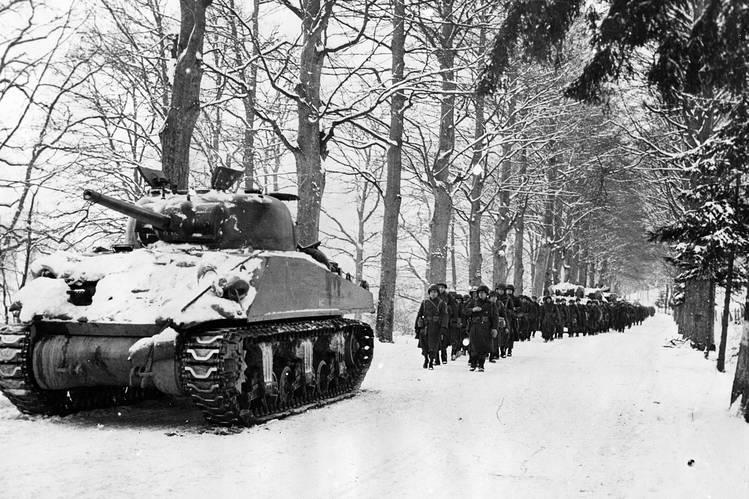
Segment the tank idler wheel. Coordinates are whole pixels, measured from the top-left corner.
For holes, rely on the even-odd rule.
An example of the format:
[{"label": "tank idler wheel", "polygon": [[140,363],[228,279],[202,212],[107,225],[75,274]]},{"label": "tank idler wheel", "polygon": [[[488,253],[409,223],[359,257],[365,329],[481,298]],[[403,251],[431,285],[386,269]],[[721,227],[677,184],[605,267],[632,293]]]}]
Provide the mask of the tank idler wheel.
[{"label": "tank idler wheel", "polygon": [[329,390],[330,375],[331,369],[326,361],[323,360],[318,363],[316,371],[316,391],[318,395],[323,396],[327,395]]},{"label": "tank idler wheel", "polygon": [[372,359],[373,343],[373,337],[371,333],[371,328],[368,331],[361,335],[360,344],[360,348],[358,349],[356,363],[358,368],[366,367],[370,364]]}]

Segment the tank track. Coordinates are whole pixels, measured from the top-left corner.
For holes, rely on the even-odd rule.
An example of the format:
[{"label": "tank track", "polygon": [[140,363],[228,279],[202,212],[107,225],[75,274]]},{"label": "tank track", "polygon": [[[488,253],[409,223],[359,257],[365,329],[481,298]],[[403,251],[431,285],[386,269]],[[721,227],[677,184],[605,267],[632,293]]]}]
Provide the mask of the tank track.
[{"label": "tank track", "polygon": [[97,387],[66,390],[46,390],[39,387],[33,376],[32,355],[34,341],[30,325],[0,325],[0,390],[23,414],[38,415],[66,415],[81,411],[135,403],[155,395],[152,391],[126,387]]},{"label": "tank track", "polygon": [[[206,422],[217,425],[251,425],[287,416],[353,396],[360,386],[372,361],[374,335],[370,327],[362,322],[339,318],[334,319],[276,322],[231,328],[218,328],[199,331],[187,337],[182,347],[180,369],[182,386],[193,402],[203,413]],[[332,376],[315,376],[315,383],[296,387],[290,396],[284,397],[280,383],[274,385],[277,391],[267,389],[263,380],[254,381],[247,376],[246,352],[262,343],[274,342],[289,345],[301,340],[315,339],[341,332],[350,334],[347,340],[346,377],[336,377],[331,384],[320,384],[320,379],[330,380]],[[278,381],[289,364],[277,366],[274,360],[274,380]],[[319,355],[312,363],[317,367],[322,359]]]}]

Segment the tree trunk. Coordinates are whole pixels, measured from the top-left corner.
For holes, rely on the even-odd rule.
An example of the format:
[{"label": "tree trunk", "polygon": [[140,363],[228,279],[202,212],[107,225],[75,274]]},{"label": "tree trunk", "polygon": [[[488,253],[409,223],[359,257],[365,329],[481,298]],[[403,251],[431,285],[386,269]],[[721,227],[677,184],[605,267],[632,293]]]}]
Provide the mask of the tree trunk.
[{"label": "tree trunk", "polygon": [[308,245],[319,241],[319,224],[322,198],[325,187],[325,176],[322,169],[321,148],[321,138],[319,116],[321,102],[320,97],[320,85],[325,53],[321,48],[324,44],[323,35],[327,27],[330,14],[327,1],[321,8],[321,0],[304,0],[302,6],[302,27],[303,37],[299,67],[299,81],[295,89],[300,98],[297,104],[298,127],[297,134],[297,148],[294,152],[296,167],[299,199],[297,209],[297,236],[301,245]]},{"label": "tree trunk", "polygon": [[[482,265],[483,261],[481,247],[481,225],[482,211],[481,198],[485,177],[485,169],[481,168],[480,173],[476,167],[484,163],[484,143],[483,138],[485,133],[484,116],[484,97],[478,95],[474,96],[475,111],[475,124],[473,154],[471,162],[471,170],[473,174],[472,187],[470,193],[470,213],[468,222],[469,228],[469,285],[476,286],[482,284]],[[481,40],[485,42],[485,29],[481,28]]]},{"label": "tree trunk", "polygon": [[[245,180],[245,189],[254,189],[255,181],[255,147],[254,147],[256,132],[254,125],[255,119],[255,107],[257,91],[257,82],[258,64],[256,60],[258,53],[256,45],[252,42],[251,58],[248,75],[242,69],[242,79],[246,82],[245,96],[242,100],[245,115],[242,145],[242,161]],[[253,10],[251,21],[253,35],[257,36],[259,29],[259,16],[260,0],[252,0]],[[244,63],[240,46],[235,46],[237,64],[240,68]],[[232,20],[232,32],[237,44],[241,43],[236,36],[236,20]],[[234,0],[231,0],[230,5],[234,10]]]},{"label": "tree trunk", "polygon": [[274,162],[272,179],[273,191],[278,193],[279,189],[279,173],[281,166],[282,149],[282,145],[280,141],[276,140],[273,147],[274,155]]},{"label": "tree trunk", "polygon": [[[579,268],[577,283],[583,287],[587,286],[588,278],[588,261],[589,255],[588,246],[588,242],[584,240],[581,252]],[[583,237],[586,238],[585,231]]]},{"label": "tree trunk", "polygon": [[524,215],[524,210],[521,210],[518,214],[514,228],[515,232],[514,251],[514,269],[513,282],[517,295],[523,294],[524,288]]},{"label": "tree trunk", "polygon": [[[515,287],[515,292],[518,296],[523,294],[524,286],[524,231],[525,213],[527,206],[527,197],[522,198],[518,195],[518,204],[514,228],[514,245],[513,249],[514,253],[513,260],[514,269],[513,276],[513,283]],[[520,158],[518,176],[521,180],[526,178],[527,172],[527,154],[524,148],[520,153]]]},{"label": "tree trunk", "polygon": [[569,264],[568,281],[576,285],[579,281],[579,243],[576,241],[571,247],[568,252],[567,256]]},{"label": "tree trunk", "polygon": [[604,257],[601,262],[600,270],[599,285],[602,287],[611,286],[611,281],[609,273],[609,265],[608,258]]},{"label": "tree trunk", "polygon": [[565,257],[565,253],[563,245],[563,235],[562,218],[561,213],[563,208],[561,201],[558,196],[555,196],[554,206],[553,227],[553,236],[555,243],[553,254],[553,267],[552,271],[553,279],[553,284],[563,282],[563,268]]},{"label": "tree trunk", "polygon": [[531,280],[531,295],[535,294],[534,280],[536,275],[536,258],[538,249],[537,246],[537,242],[535,237],[531,232],[528,239],[529,247],[530,278]]},{"label": "tree trunk", "polygon": [[596,287],[595,278],[596,280],[596,261],[595,256],[591,255],[588,267],[588,276],[587,287],[593,288]]},{"label": "tree trunk", "polygon": [[738,397],[741,397],[741,408],[746,422],[749,423],[749,288],[748,286],[745,301],[743,320],[743,328],[741,340],[739,348],[736,370],[731,395],[731,405],[735,402]]},{"label": "tree trunk", "polygon": [[540,297],[548,293],[548,283],[551,278],[549,261],[551,260],[551,249],[549,245],[541,245],[538,249],[535,262],[535,271],[533,277],[533,295]]},{"label": "tree trunk", "polygon": [[729,316],[731,300],[731,295],[733,286],[734,256],[732,252],[729,262],[727,273],[727,280],[725,288],[725,294],[721,322],[721,331],[720,342],[718,351],[717,366],[717,370],[720,372],[725,372],[725,361],[727,337],[727,333],[729,322]]},{"label": "tree trunk", "polygon": [[[380,341],[393,342],[394,300],[396,285],[397,263],[398,224],[401,200],[400,190],[402,166],[401,162],[405,96],[404,91],[398,90],[392,96],[390,113],[391,117],[389,134],[390,142],[387,152],[387,176],[384,206],[382,238],[380,282],[376,322],[376,334]],[[393,84],[398,86],[404,79],[405,33],[404,25],[405,11],[405,0],[393,0],[393,35],[391,44]]]},{"label": "tree trunk", "polygon": [[553,278],[552,271],[554,255],[554,217],[555,199],[554,188],[556,177],[555,166],[552,164],[547,172],[547,193],[544,201],[543,224],[543,239],[540,244],[539,252],[536,261],[536,273],[534,276],[534,293],[538,296],[542,296],[548,292],[549,288],[553,283]]},{"label": "tree trunk", "polygon": [[171,101],[164,125],[159,134],[162,148],[162,167],[164,174],[177,189],[187,189],[189,184],[189,164],[192,135],[200,110],[200,88],[203,71],[201,63],[196,54],[202,54],[205,29],[205,18],[206,8],[211,4],[211,0],[180,0],[181,22],[179,40],[179,55],[176,63]]},{"label": "tree trunk", "polygon": [[[511,163],[509,159],[505,159],[501,167],[499,187],[500,191],[498,198],[499,205],[497,218],[494,225],[493,264],[493,274],[494,284],[504,284],[508,281],[507,244],[507,238],[511,229],[510,210],[510,193],[508,187],[509,180],[511,173]],[[509,156],[509,146],[503,146],[505,158]]]},{"label": "tree trunk", "polygon": [[457,269],[456,264],[455,241],[455,219],[454,214],[451,218],[450,233],[450,247],[451,269],[451,281],[453,290],[457,290]]},{"label": "tree trunk", "polygon": [[684,300],[682,315],[683,333],[686,338],[692,341],[695,347],[707,353],[714,345],[714,285],[711,280],[701,279],[693,279],[685,283]]},{"label": "tree trunk", "polygon": [[[494,284],[506,284],[508,280],[507,239],[512,228],[510,208],[510,191],[508,186],[512,173],[512,163],[509,158],[513,147],[507,143],[502,145],[504,161],[503,159],[500,171],[499,187],[500,191],[498,197],[499,204],[497,217],[494,227],[493,262],[493,274]],[[509,101],[507,114],[510,115],[514,112],[515,103],[514,98]],[[514,123],[511,119],[507,122],[510,126]]]},{"label": "tree trunk", "polygon": [[452,209],[452,201],[449,190],[450,186],[450,165],[455,143],[454,116],[455,110],[455,93],[456,87],[454,70],[453,29],[453,0],[442,0],[440,4],[440,23],[439,46],[437,51],[440,68],[442,94],[440,108],[439,148],[432,167],[431,179],[434,202],[433,218],[430,222],[429,258],[428,265],[429,271],[428,278],[431,283],[446,282],[447,243]]}]

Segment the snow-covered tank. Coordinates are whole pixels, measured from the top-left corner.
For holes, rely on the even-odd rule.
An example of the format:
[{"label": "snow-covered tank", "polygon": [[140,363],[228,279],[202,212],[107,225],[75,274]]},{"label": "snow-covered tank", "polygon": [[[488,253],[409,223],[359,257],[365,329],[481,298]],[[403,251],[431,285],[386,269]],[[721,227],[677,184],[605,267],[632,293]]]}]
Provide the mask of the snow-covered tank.
[{"label": "snow-covered tank", "polygon": [[237,194],[226,192],[235,175],[228,170],[213,178],[212,188],[191,193],[174,193],[164,189],[159,176],[151,176],[151,195],[132,205],[87,189],[83,198],[128,215],[127,244],[83,254],[62,252],[40,258],[31,265],[32,280],[19,291],[15,312],[18,323],[0,326],[0,390],[24,413],[53,415],[135,401],[157,393],[189,397],[208,422],[218,424],[252,424],[349,397],[359,389],[373,355],[373,330],[365,323],[343,316],[373,312],[372,293],[329,262],[318,248],[298,248],[292,218],[284,202],[296,198],[290,195],[247,191]]}]

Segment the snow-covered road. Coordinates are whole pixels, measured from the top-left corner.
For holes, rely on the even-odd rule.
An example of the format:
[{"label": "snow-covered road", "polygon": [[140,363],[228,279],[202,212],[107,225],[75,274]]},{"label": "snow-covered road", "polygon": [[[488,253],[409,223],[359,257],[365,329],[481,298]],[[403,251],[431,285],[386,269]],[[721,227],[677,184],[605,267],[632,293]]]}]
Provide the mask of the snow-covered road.
[{"label": "snow-covered road", "polygon": [[152,403],[61,418],[30,418],[19,415],[6,399],[0,397],[0,496],[5,497],[341,497],[680,497],[749,498],[749,426],[727,409],[734,364],[722,375],[690,348],[664,348],[665,338],[675,335],[671,319],[661,314],[624,334],[612,333],[591,337],[518,344],[513,358],[488,365],[486,373],[468,372],[464,358],[432,371],[423,371],[416,347],[407,341],[393,345],[377,345],[374,364],[358,397],[304,414],[225,435],[202,427],[199,414],[184,407],[171,408]]}]

